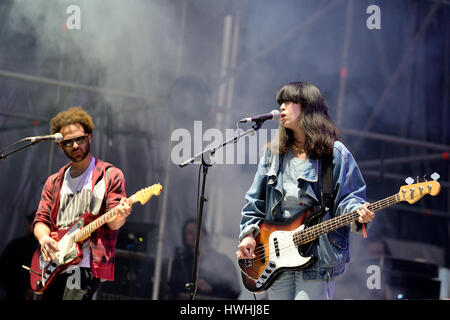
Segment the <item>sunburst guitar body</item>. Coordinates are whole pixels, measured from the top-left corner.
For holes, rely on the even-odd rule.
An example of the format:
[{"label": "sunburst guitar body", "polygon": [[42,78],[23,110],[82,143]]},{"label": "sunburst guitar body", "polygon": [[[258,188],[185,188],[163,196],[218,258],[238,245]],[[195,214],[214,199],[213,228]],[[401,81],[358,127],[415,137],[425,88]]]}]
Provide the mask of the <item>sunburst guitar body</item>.
[{"label": "sunburst guitar body", "polygon": [[[252,292],[261,292],[268,289],[284,270],[300,270],[313,265],[316,261],[315,256],[304,254],[310,250],[303,250],[309,248],[313,241],[322,235],[347,225],[357,220],[359,216],[356,210],[319,223],[312,223],[308,217],[306,221],[304,215],[297,216],[290,220],[282,223],[269,221],[264,221],[259,225],[261,232],[256,236],[255,259],[238,259],[238,264],[241,271],[242,279],[245,288]],[[369,205],[369,210],[376,212],[402,201],[413,204],[427,194],[434,196],[440,192],[440,184],[436,181],[440,176],[435,173],[431,177],[436,180],[402,186],[398,193]]]}]

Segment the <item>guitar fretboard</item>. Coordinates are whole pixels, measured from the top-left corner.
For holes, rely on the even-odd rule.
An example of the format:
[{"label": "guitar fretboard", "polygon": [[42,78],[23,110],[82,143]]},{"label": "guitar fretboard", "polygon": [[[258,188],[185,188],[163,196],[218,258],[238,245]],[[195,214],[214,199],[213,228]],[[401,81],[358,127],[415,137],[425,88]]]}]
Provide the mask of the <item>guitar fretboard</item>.
[{"label": "guitar fretboard", "polygon": [[[321,235],[332,231],[349,224],[357,220],[359,216],[358,211],[355,211],[340,215],[336,217],[313,226],[300,231],[294,233],[293,238],[296,246],[309,242],[315,239]],[[372,212],[376,212],[402,201],[397,193],[391,196],[373,203],[368,206],[368,209],[372,211]]]},{"label": "guitar fretboard", "polygon": [[92,233],[110,220],[117,214],[117,207],[114,207],[114,208],[110,210],[98,218],[87,225],[78,230],[73,236],[74,241],[77,242],[83,241],[85,239]]},{"label": "guitar fretboard", "polygon": [[[117,215],[117,206],[116,206],[98,218],[87,225],[77,230],[73,235],[73,239],[76,243],[84,240],[89,237],[90,234],[103,225],[109,221],[115,216]],[[153,195],[159,195],[163,187],[158,183],[137,192],[127,199],[128,202],[131,206],[137,202],[141,202],[141,204],[145,204]]]}]

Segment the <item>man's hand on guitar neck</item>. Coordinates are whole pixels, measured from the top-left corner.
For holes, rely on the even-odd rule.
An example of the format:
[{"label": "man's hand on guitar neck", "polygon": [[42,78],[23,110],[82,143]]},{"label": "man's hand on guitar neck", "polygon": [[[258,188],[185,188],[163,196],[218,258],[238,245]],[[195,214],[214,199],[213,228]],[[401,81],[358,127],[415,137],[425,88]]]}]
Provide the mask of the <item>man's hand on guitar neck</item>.
[{"label": "man's hand on guitar neck", "polygon": [[132,211],[132,207],[128,199],[126,198],[122,198],[119,204],[113,209],[116,210],[116,214],[107,224],[111,230],[117,230],[121,228],[125,223],[126,222],[126,218],[130,215]]},{"label": "man's hand on guitar neck", "polygon": [[236,253],[237,258],[240,259],[254,259],[255,257],[254,251],[256,246],[256,242],[254,237],[253,234],[250,234],[243,238],[238,247],[238,251]]}]

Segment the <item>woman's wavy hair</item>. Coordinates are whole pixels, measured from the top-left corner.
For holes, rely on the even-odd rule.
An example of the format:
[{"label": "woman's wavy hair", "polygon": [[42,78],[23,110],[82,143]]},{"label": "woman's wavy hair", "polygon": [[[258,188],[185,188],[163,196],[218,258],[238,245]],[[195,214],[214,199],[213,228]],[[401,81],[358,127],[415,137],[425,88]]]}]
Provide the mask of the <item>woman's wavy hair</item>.
[{"label": "woman's wavy hair", "polygon": [[[280,106],[286,102],[299,103],[301,107],[300,124],[304,130],[306,138],[304,148],[309,157],[318,159],[325,155],[332,153],[334,142],[339,139],[338,130],[331,120],[325,100],[318,88],[312,84],[307,82],[292,82],[283,86],[278,92],[276,97],[277,102]],[[294,142],[293,130],[284,127],[280,121],[278,131],[278,137],[271,142],[270,147],[273,152],[277,152],[283,154],[287,152]]]}]

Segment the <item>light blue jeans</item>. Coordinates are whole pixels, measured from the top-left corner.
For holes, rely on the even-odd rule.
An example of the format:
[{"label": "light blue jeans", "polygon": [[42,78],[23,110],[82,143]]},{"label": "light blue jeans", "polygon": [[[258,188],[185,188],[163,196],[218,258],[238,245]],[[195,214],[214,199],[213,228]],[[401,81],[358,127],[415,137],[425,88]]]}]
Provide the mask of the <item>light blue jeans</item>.
[{"label": "light blue jeans", "polygon": [[283,271],[277,279],[268,290],[268,298],[271,300],[328,300],[333,298],[335,285],[335,279],[313,280],[303,280],[303,271]]}]

